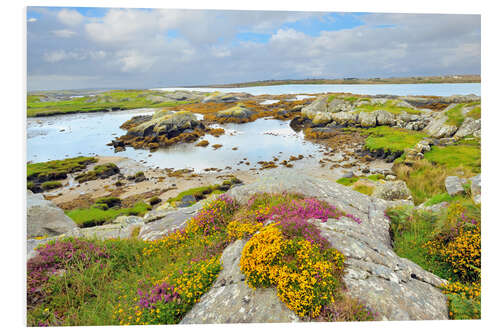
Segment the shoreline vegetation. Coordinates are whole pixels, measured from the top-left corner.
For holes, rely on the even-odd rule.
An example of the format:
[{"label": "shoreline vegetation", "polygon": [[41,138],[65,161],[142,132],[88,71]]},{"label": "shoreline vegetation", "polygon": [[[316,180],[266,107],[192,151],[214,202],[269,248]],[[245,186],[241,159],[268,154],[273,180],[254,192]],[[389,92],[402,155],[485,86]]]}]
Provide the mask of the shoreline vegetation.
[{"label": "shoreline vegetation", "polygon": [[286,85],[289,84],[371,84],[408,84],[451,83],[480,83],[481,79],[480,75],[447,75],[445,76],[430,76],[408,77],[378,78],[350,78],[328,79],[294,79],[272,80],[268,80],[248,82],[223,84],[215,84],[195,86],[185,86],[184,88],[200,87],[221,88],[237,88],[259,86]]},{"label": "shoreline vegetation", "polygon": [[[370,96],[350,94],[315,94],[303,100],[290,99],[296,94],[253,96],[241,93],[160,92],[135,90],[110,92],[80,97],[45,95],[29,96],[32,116],[74,112],[85,104],[87,111],[99,105],[158,107],[154,114],[132,117],[121,126],[128,133],[107,144],[116,150],[145,149],[150,152],[179,143],[208,147],[211,136],[233,135],[210,126],[229,123],[240,124],[270,117],[284,121],[306,140],[322,146],[321,159],[307,162],[308,156],[292,156],[257,162],[261,167],[240,172],[230,169],[196,173],[188,169],[132,168],[117,157],[77,157],[27,165],[27,187],[37,194],[28,192],[28,200],[48,202],[51,224],[56,210],[72,225],[57,234],[53,225],[44,229],[40,207],[32,218],[28,207],[28,225],[36,220],[43,225],[27,237],[34,253],[28,262],[28,326],[179,324],[202,319],[189,313],[228,315],[227,303],[237,302],[239,308],[249,306],[275,317],[311,321],[352,321],[418,319],[481,319],[481,99],[477,96]],[[254,290],[262,291],[273,290],[261,305]],[[280,172],[297,172],[285,182],[277,177]],[[387,294],[368,295],[373,290],[390,290]],[[284,184],[295,191],[279,191]],[[364,287],[364,280],[378,285]],[[269,306],[274,298],[279,306]],[[395,317],[402,312],[408,317]],[[261,104],[271,99],[273,104]]]}]

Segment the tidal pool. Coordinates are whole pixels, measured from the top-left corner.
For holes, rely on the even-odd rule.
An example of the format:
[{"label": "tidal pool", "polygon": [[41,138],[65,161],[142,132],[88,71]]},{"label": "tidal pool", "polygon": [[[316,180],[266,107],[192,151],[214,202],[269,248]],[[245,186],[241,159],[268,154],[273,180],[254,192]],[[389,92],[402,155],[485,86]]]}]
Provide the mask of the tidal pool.
[{"label": "tidal pool", "polygon": [[[280,160],[287,159],[292,155],[312,155],[320,157],[320,146],[304,140],[303,133],[297,133],[290,128],[287,121],[263,118],[250,123],[214,125],[226,129],[226,134],[217,138],[210,135],[203,137],[211,143],[208,147],[196,147],[194,143],[184,143],[166,148],[162,148],[154,152],[128,147],[122,152],[114,153],[114,149],[106,144],[116,137],[123,135],[127,132],[119,128],[121,124],[135,115],[150,114],[155,111],[151,109],[138,109],[133,110],[103,113],[78,114],[33,118],[27,118],[27,161],[38,162],[73,157],[81,155],[88,156],[100,155],[109,156],[115,155],[128,157],[138,161],[143,161],[146,166],[165,168],[193,168],[197,173],[207,168],[216,168],[223,169],[228,166],[237,169],[245,170],[257,166],[258,161],[269,161],[278,156]],[[210,146],[214,144],[223,144],[221,148],[215,150]],[[251,164],[238,163],[243,160]],[[237,146],[237,150],[232,149]]]}]

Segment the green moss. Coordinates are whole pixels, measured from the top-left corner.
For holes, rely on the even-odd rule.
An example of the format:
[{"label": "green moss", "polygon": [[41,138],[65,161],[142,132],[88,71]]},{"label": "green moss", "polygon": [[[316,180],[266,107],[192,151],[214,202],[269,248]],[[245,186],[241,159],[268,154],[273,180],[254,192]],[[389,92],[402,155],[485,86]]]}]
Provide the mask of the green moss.
[{"label": "green moss", "polygon": [[339,178],[336,182],[342,185],[346,186],[350,186],[355,183],[355,182],[359,180],[359,177],[352,177],[348,178]]},{"label": "green moss", "polygon": [[430,161],[444,166],[448,168],[464,167],[474,173],[479,173],[481,170],[481,149],[475,142],[470,144],[464,144],[452,145],[443,147],[439,146],[432,146],[431,150],[424,154],[425,158]]},{"label": "green moss", "polygon": [[362,185],[358,184],[354,186],[353,189],[354,190],[367,195],[372,195],[373,191],[374,191],[374,187],[372,186]]},{"label": "green moss", "polygon": [[[117,217],[121,215],[142,215],[152,208],[150,205],[141,201],[137,203],[132,207],[128,208],[112,208],[106,209],[96,208],[101,206],[93,207],[85,209],[76,209],[65,212],[79,227],[89,227],[103,224],[112,221]],[[107,205],[103,202],[97,202],[98,205]]]},{"label": "green moss", "polygon": [[41,188],[45,191],[57,188],[62,187],[62,186],[61,182],[57,181],[48,181],[41,184]]},{"label": "green moss", "polygon": [[412,147],[420,141],[426,136],[425,133],[403,129],[383,126],[371,128],[362,130],[362,133],[367,134],[368,136],[365,141],[365,147],[371,151],[382,150],[386,152],[402,152],[406,149]]},{"label": "green moss", "polygon": [[83,170],[89,164],[97,162],[96,158],[90,157],[78,157],[74,158],[70,158],[62,160],[57,160],[39,163],[27,164],[27,177],[28,181],[33,181],[41,183],[45,181],[62,179],[66,178],[67,173],[71,173]]},{"label": "green moss", "polygon": [[446,124],[451,125],[458,127],[462,124],[465,119],[465,117],[462,112],[464,106],[463,104],[459,104],[449,110],[445,113],[448,118],[446,122]]}]

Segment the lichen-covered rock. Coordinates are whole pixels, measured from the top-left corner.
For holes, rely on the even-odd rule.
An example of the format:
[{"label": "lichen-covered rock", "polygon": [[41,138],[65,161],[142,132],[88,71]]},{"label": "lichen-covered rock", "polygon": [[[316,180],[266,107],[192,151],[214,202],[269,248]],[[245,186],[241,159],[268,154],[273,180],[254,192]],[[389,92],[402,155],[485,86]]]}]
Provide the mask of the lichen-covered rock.
[{"label": "lichen-covered rock", "polygon": [[372,195],[377,198],[383,199],[388,201],[403,200],[412,200],[411,193],[407,186],[405,182],[401,180],[394,181],[387,181],[384,183],[378,183]]},{"label": "lichen-covered rock", "polygon": [[424,129],[426,133],[435,138],[452,137],[456,133],[458,129],[456,126],[447,124],[448,117],[445,114],[447,110],[451,109],[456,106],[456,104],[452,104],[445,109],[445,110],[441,112],[436,116],[430,122]]},{"label": "lichen-covered rock", "polygon": [[463,179],[457,176],[447,176],[445,180],[445,186],[448,193],[448,194],[452,196],[460,194],[465,192],[464,191],[463,184],[465,183],[465,179]]},{"label": "lichen-covered rock", "polygon": [[377,125],[377,118],[375,113],[373,112],[360,112],[358,118],[358,120],[361,126],[364,127],[373,127]]},{"label": "lichen-covered rock", "polygon": [[476,132],[481,130],[481,121],[480,119],[474,120],[473,118],[467,117],[462,124],[454,136],[456,138],[461,138],[470,135],[474,134]]},{"label": "lichen-covered rock", "polygon": [[327,112],[328,102],[328,96],[326,95],[322,95],[324,96],[320,96],[310,104],[306,107],[302,108],[301,113],[304,117],[311,119],[314,119],[317,114],[320,113],[325,113]]},{"label": "lichen-covered rock", "polygon": [[481,202],[481,174],[479,174],[469,179],[471,183],[471,192],[473,200],[475,203],[480,204]]},{"label": "lichen-covered rock", "polygon": [[314,117],[312,121],[312,124],[316,126],[323,126],[331,122],[332,120],[332,116],[330,113],[326,113],[322,112],[324,113],[317,113]]},{"label": "lichen-covered rock", "polygon": [[393,126],[395,123],[395,116],[391,113],[385,110],[376,110],[374,112],[376,116],[377,124],[378,126],[382,126],[386,125],[389,126]]},{"label": "lichen-covered rock", "polygon": [[247,285],[245,281],[245,276],[241,273],[239,265],[242,251],[245,244],[244,240],[237,240],[225,249],[221,257],[221,261],[223,268],[211,289],[201,297],[200,301],[190,310],[182,320],[180,324],[206,324],[239,323],[268,323],[291,322],[299,321],[299,318],[280,301],[274,288],[268,288],[264,289],[260,288],[254,290]]},{"label": "lichen-covered rock", "polygon": [[333,99],[328,103],[327,110],[330,113],[343,112],[347,112],[352,111],[353,107],[351,104],[342,99]]},{"label": "lichen-covered rock", "polygon": [[217,118],[230,118],[244,120],[250,120],[251,116],[255,114],[255,111],[253,111],[241,105],[236,105],[236,106],[220,111],[217,112],[216,115]]},{"label": "lichen-covered rock", "polygon": [[176,112],[170,111],[164,111],[160,110],[155,113],[150,121],[145,122],[129,129],[127,134],[132,136],[143,137],[153,136],[154,137],[164,135],[169,138],[174,137],[187,130],[198,128],[203,126],[193,113],[185,111],[180,111]]},{"label": "lichen-covered rock", "polygon": [[344,125],[353,125],[357,123],[358,123],[358,114],[355,112],[339,112],[332,114],[332,118],[337,124]]},{"label": "lichen-covered rock", "polygon": [[30,238],[42,236],[56,236],[62,234],[64,234],[77,227],[74,221],[64,214],[64,211],[48,200],[45,200],[42,194],[34,194],[28,190],[27,193],[27,237]]}]

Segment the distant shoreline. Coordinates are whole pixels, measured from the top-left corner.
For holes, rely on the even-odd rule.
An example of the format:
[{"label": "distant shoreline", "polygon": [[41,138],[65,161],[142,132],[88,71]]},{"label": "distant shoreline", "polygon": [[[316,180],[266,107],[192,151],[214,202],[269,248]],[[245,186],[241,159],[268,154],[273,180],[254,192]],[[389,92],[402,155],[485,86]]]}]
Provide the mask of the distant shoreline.
[{"label": "distant shoreline", "polygon": [[481,79],[480,75],[452,75],[448,76],[437,76],[415,77],[382,78],[354,78],[332,79],[321,79],[279,80],[271,80],[257,81],[238,83],[222,84],[198,85],[180,86],[183,88],[238,88],[258,86],[288,85],[295,84],[309,84],[313,85],[326,84],[347,84],[351,85],[368,84],[406,84],[459,83],[481,83]]}]

